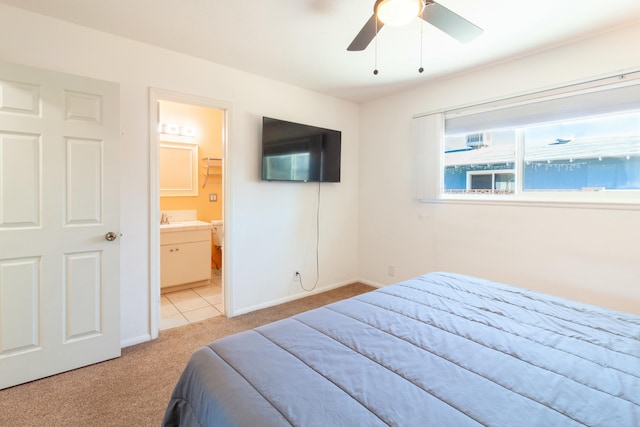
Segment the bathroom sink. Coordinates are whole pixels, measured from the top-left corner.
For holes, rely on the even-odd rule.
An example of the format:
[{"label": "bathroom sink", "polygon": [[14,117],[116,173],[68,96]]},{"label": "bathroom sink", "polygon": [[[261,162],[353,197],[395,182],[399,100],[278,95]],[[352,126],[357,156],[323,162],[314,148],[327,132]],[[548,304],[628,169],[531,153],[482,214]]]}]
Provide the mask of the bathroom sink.
[{"label": "bathroom sink", "polygon": [[208,222],[195,220],[188,221],[184,221],[172,222],[168,224],[160,224],[160,232],[181,231],[191,230],[210,229],[212,225]]},{"label": "bathroom sink", "polygon": [[180,222],[173,222],[171,223],[165,224],[161,224],[160,227],[161,229],[166,228],[170,228],[183,227],[185,226],[184,223]]}]

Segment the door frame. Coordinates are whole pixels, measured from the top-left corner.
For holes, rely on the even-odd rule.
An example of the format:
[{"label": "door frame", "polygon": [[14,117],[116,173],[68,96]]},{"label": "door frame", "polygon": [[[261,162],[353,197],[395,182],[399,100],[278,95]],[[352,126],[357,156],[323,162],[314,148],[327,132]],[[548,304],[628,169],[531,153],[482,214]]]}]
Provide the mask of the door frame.
[{"label": "door frame", "polygon": [[158,127],[159,114],[158,101],[167,101],[185,104],[196,105],[224,111],[222,143],[223,159],[222,163],[223,173],[222,179],[223,193],[223,219],[225,223],[225,229],[223,245],[226,254],[222,259],[222,292],[224,304],[224,316],[231,316],[233,311],[231,305],[233,292],[231,284],[233,283],[232,276],[230,254],[232,249],[231,240],[232,218],[229,165],[229,147],[232,104],[226,101],[150,87],[149,124],[150,145],[149,186],[149,326],[151,339],[158,339],[160,323],[160,214],[159,157],[160,134]]}]

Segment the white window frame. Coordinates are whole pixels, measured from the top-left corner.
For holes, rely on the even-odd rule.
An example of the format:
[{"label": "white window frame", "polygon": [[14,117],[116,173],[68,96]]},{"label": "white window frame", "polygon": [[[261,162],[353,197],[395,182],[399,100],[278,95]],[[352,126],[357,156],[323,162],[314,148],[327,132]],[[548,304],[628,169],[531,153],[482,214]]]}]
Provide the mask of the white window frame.
[{"label": "white window frame", "polygon": [[[428,173],[418,169],[414,175],[416,183],[414,194],[416,199],[423,202],[446,202],[518,204],[535,204],[576,207],[640,209],[640,190],[570,191],[523,191],[524,161],[524,133],[521,129],[527,126],[513,126],[517,131],[515,166],[513,170],[516,176],[516,187],[513,194],[460,194],[444,193],[444,151],[445,119],[467,115],[489,113],[495,110],[524,106],[542,101],[567,98],[575,95],[593,93],[627,87],[633,90],[640,90],[640,70],[627,72],[623,75],[607,76],[597,79],[510,98],[491,101],[447,111],[438,111],[414,117],[413,135],[415,165],[420,164],[423,170],[427,164]],[[430,141],[424,141],[428,133]],[[427,178],[431,183],[422,183]],[[423,147],[428,143],[428,149]]]}]

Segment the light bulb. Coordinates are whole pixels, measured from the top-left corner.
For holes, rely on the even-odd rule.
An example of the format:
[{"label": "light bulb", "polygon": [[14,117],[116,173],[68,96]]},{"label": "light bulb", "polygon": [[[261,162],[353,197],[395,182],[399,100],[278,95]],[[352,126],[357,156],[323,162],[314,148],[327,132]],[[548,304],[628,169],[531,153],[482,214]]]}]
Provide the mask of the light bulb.
[{"label": "light bulb", "polygon": [[408,23],[422,12],[424,5],[422,0],[378,0],[375,6],[375,11],[377,16],[384,24],[392,26],[401,26]]}]

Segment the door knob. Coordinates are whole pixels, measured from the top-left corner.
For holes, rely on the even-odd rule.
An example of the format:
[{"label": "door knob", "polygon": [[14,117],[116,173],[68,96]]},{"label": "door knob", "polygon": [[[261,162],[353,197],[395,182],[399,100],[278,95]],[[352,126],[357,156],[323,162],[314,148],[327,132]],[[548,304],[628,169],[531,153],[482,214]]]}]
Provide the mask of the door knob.
[{"label": "door knob", "polygon": [[108,241],[114,241],[117,237],[117,233],[113,232],[109,232],[105,234],[105,239]]}]

